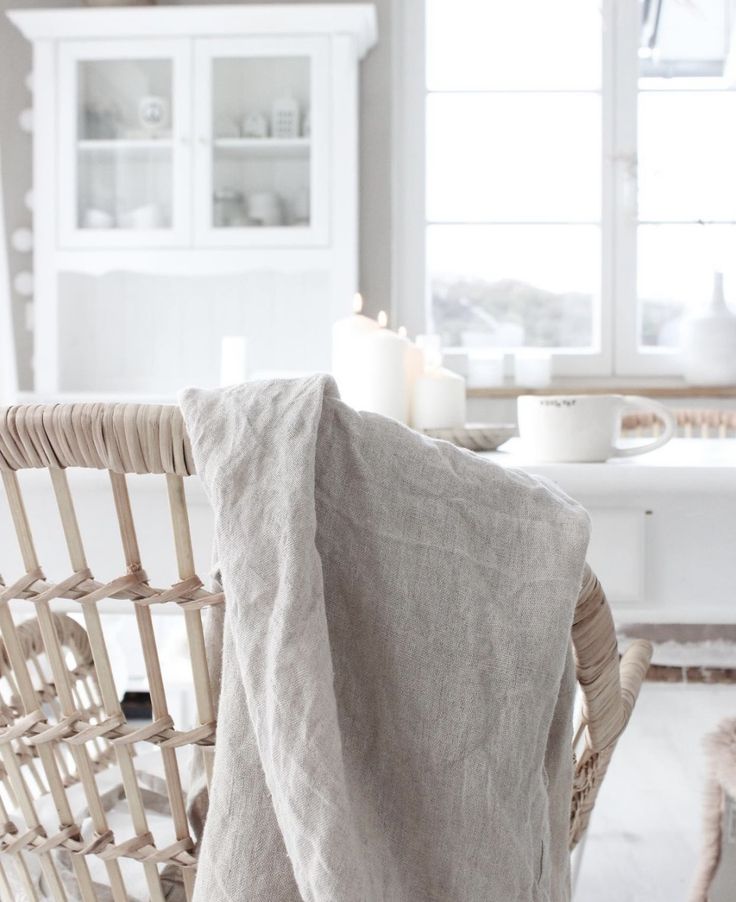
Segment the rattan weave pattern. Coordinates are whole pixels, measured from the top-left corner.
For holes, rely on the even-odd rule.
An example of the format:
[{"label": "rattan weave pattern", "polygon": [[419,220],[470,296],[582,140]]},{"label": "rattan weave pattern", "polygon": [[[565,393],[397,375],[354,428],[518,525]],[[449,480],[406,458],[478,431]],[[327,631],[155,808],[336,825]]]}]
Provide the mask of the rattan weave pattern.
[{"label": "rattan weave pattern", "polygon": [[[80,897],[91,902],[97,898],[87,861],[93,855],[104,862],[113,900],[128,899],[119,859],[140,861],[152,901],[162,902],[161,865],[179,867],[188,899],[192,896],[195,873],[194,844],[187,821],[177,750],[183,746],[211,746],[215,740],[215,706],[201,618],[203,607],[224,603],[224,594],[207,592],[195,570],[184,479],[195,472],[180,410],[169,406],[125,404],[21,405],[0,412],[0,471],[25,571],[0,585],[0,897],[13,899],[8,869],[13,867],[30,900],[41,898],[31,879],[27,855],[38,856],[47,893],[56,900],[68,899],[53,850],[69,851]],[[578,676],[585,698],[583,720],[577,731],[575,786],[572,800],[570,842],[573,847],[584,831],[601,781],[618,738],[627,723],[652,653],[647,642],[633,642],[620,664],[611,614],[599,583],[588,570],[576,612],[573,636]],[[125,571],[106,583],[96,580],[87,558],[67,475],[66,467],[108,469]],[[119,703],[99,603],[108,598],[129,600],[144,654],[153,711],[152,722],[140,729],[128,724]],[[129,473],[160,473],[166,485],[179,580],[161,589],[151,586],[142,562],[126,478]],[[175,605],[185,622],[197,721],[192,729],[179,729],[169,711],[152,614],[153,605]],[[55,581],[43,573],[16,470],[47,468],[68,554],[69,571]],[[172,822],[172,843],[158,849],[150,832],[134,762],[138,745],[157,746],[163,762]],[[109,826],[96,778],[111,765],[118,766],[130,814],[130,836],[119,840]],[[69,804],[67,788],[82,785],[93,826],[92,836],[84,839]],[[37,803],[41,795],[50,795],[58,816],[58,831],[48,835],[40,821]],[[59,598],[72,602],[85,626],[51,608]],[[13,810],[20,812],[24,825],[15,822]]]}]

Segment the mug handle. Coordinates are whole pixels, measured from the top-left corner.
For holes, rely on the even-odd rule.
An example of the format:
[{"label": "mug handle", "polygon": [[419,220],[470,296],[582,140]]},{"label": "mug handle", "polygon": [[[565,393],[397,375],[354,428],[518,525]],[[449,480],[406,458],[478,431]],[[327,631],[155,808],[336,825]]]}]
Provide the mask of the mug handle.
[{"label": "mug handle", "polygon": [[666,444],[674,435],[676,423],[675,418],[671,411],[662,404],[647,398],[638,396],[624,396],[622,400],[624,405],[653,413],[661,420],[664,426],[664,432],[655,439],[640,445],[624,448],[614,445],[612,451],[615,456],[627,457],[649,452]]}]

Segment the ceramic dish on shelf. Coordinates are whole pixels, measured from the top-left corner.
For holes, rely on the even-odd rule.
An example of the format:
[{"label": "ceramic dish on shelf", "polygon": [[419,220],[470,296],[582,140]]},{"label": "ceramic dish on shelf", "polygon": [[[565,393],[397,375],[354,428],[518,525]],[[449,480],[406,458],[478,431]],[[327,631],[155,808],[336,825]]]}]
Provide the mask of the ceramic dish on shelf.
[{"label": "ceramic dish on shelf", "polygon": [[426,430],[425,434],[431,437],[448,441],[460,447],[477,452],[495,450],[507,440],[518,435],[518,428],[516,424],[506,423],[469,423],[462,427],[435,429]]}]

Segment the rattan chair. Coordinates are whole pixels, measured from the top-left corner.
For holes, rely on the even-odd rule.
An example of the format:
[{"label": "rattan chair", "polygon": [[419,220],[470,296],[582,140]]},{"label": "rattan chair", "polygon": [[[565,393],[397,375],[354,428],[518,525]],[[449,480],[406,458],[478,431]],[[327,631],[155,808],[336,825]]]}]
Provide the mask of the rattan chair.
[{"label": "rattan chair", "polygon": [[[0,897],[13,900],[20,885],[30,900],[42,898],[33,872],[41,871],[45,894],[56,900],[100,898],[99,870],[104,864],[106,895],[115,900],[129,899],[125,874],[133,861],[144,873],[149,899],[163,901],[162,872],[180,874],[186,899],[191,897],[196,870],[195,846],[186,815],[180,755],[184,748],[213,746],[215,738],[215,703],[205,649],[201,609],[224,602],[223,593],[207,591],[196,572],[184,485],[195,469],[178,407],[127,404],[23,405],[0,411],[0,470],[24,568],[0,581],[0,821]],[[570,846],[574,847],[586,829],[600,784],[619,736],[625,728],[649,664],[651,649],[647,642],[633,642],[620,661],[613,623],[603,590],[588,570],[576,611],[572,637],[583,698],[582,718],[575,735],[575,782],[571,807]],[[75,467],[108,470],[124,565],[120,576],[104,583],[96,580],[88,562],[66,471]],[[172,524],[171,537],[178,561],[179,581],[166,587],[152,587],[143,565],[128,488],[128,473],[164,475]],[[123,713],[106,642],[106,621],[98,605],[107,598],[127,599],[141,640],[152,705],[152,720],[143,726],[130,724]],[[168,605],[179,610],[186,626],[196,724],[183,729],[171,718],[153,616],[155,605]],[[52,501],[46,515],[60,519],[69,560],[68,571],[46,575],[38,557],[17,471],[30,468],[48,469]],[[163,766],[171,831],[170,841],[156,842],[150,829],[137,755],[153,748]],[[115,767],[127,813],[127,829],[111,830],[103,780]],[[82,823],[70,798],[75,791],[85,800],[86,822]],[[57,829],[48,829],[39,810],[52,804]],[[82,624],[53,608],[71,605]]]},{"label": "rattan chair", "polygon": [[[676,421],[676,436],[682,438],[736,438],[736,411],[723,409],[695,408],[693,409],[677,409],[672,411]],[[633,412],[624,416],[622,420],[622,433],[629,437],[658,436],[662,429],[662,423],[656,414],[645,412]]]}]

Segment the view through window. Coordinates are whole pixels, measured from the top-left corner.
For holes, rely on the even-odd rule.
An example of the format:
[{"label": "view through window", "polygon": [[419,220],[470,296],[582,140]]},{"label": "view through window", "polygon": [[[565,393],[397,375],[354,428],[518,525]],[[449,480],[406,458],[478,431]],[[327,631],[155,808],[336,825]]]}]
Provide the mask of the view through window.
[{"label": "view through window", "polygon": [[[725,0],[649,0],[642,5],[642,28],[639,55],[638,139],[638,280],[639,313],[637,342],[649,348],[678,346],[682,315],[709,295],[709,281],[714,270],[731,270],[736,249],[736,71],[727,71],[730,4]],[[736,291],[736,278],[731,278],[732,291]]]},{"label": "view through window", "polygon": [[544,347],[593,357],[608,343],[622,320],[635,324],[626,338],[633,355],[677,347],[682,314],[705,300],[715,268],[728,270],[733,256],[736,218],[736,71],[728,73],[729,0],[629,0],[633,15],[617,18],[610,0],[521,0],[481,3],[476,0],[427,0],[426,160],[426,253],[429,286],[429,321],[448,347]]}]

